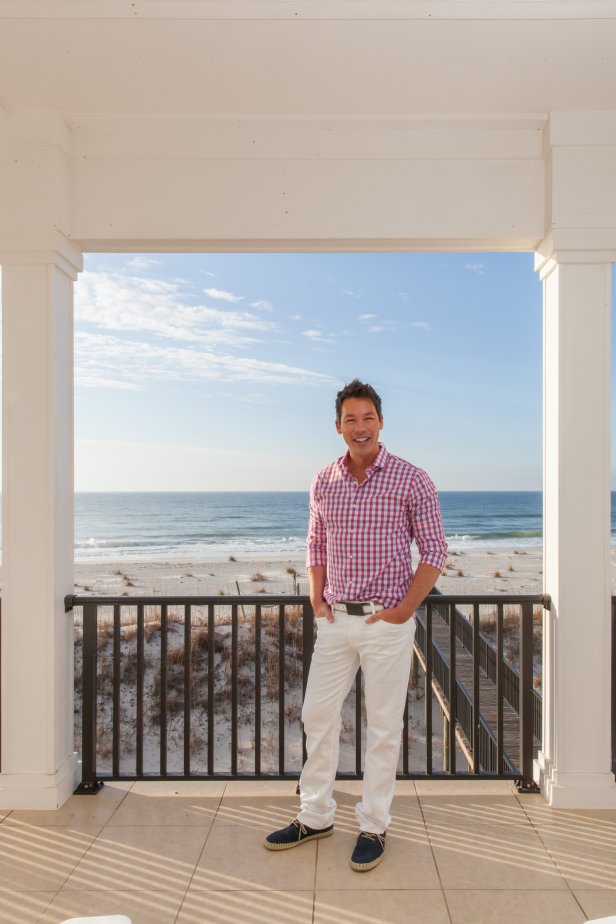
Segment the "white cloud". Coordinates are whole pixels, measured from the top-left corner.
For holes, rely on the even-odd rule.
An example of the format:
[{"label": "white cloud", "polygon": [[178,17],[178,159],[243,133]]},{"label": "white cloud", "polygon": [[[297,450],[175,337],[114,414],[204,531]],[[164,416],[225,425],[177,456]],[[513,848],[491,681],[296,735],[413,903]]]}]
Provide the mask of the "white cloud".
[{"label": "white cloud", "polygon": [[410,323],[410,326],[413,327],[425,330],[430,330],[429,325],[427,322],[423,321],[415,321]]},{"label": "white cloud", "polygon": [[178,280],[146,278],[119,272],[83,272],[75,290],[75,381],[81,386],[130,390],[144,389],[154,381],[192,381],[249,382],[257,384],[295,384],[309,386],[337,384],[334,377],[297,366],[236,355],[238,351],[279,334],[278,326],[260,313],[190,304],[194,294],[190,287]]},{"label": "white cloud", "polygon": [[188,381],[251,382],[261,384],[282,384],[312,386],[337,384],[333,376],[286,364],[217,353],[205,348],[169,346],[123,339],[112,335],[77,331],[75,337],[75,380],[78,386],[143,389],[150,383],[157,381]]},{"label": "white cloud", "polygon": [[376,333],[383,332],[384,328],[382,326],[378,325],[372,325],[368,330],[369,333]]},{"label": "white cloud", "polygon": [[357,291],[347,289],[343,289],[342,292],[347,295],[349,296],[357,299],[361,297],[361,293]]},{"label": "white cloud", "polygon": [[216,278],[216,274],[212,272],[205,270],[202,269],[201,272],[202,273],[207,276],[209,277]]},{"label": "white cloud", "polygon": [[143,272],[152,268],[153,267],[161,265],[161,261],[156,259],[137,255],[131,259],[126,263],[126,267],[131,270],[138,272]]},{"label": "white cloud", "polygon": [[302,319],[302,316],[299,314],[295,314],[291,316],[291,320],[298,321]]},{"label": "white cloud", "polygon": [[205,294],[214,299],[222,300],[233,303],[243,300],[245,296],[237,296],[227,291],[214,288],[208,288],[204,290]]},{"label": "white cloud", "polygon": [[266,300],[257,300],[257,301],[249,303],[249,306],[258,310],[266,311],[270,312],[274,310],[270,302]]},{"label": "white cloud", "polygon": [[251,312],[226,310],[199,305],[190,304],[184,286],[180,281],[141,277],[118,273],[84,272],[75,287],[75,320],[108,331],[145,333],[172,340],[180,340],[214,346],[243,347],[260,339],[260,335],[276,332],[279,328],[273,322]]},{"label": "white cloud", "polygon": [[469,263],[464,265],[464,269],[479,275],[485,275],[485,268],[484,264],[478,263]]},{"label": "white cloud", "polygon": [[410,296],[407,292],[401,291],[402,292],[398,292],[398,296],[402,301],[407,302],[410,300]]},{"label": "white cloud", "polygon": [[369,314],[363,314],[358,316],[357,319],[360,321],[366,321],[373,320],[377,318],[377,315],[368,313]]},{"label": "white cloud", "polygon": [[317,329],[310,329],[302,332],[302,335],[314,343],[326,344],[330,344],[334,341],[328,337],[325,337],[321,331]]},{"label": "white cloud", "polygon": [[319,330],[313,329],[302,332],[302,335],[308,339],[311,343],[316,344],[326,344],[328,345],[334,342],[330,337],[326,336]]}]

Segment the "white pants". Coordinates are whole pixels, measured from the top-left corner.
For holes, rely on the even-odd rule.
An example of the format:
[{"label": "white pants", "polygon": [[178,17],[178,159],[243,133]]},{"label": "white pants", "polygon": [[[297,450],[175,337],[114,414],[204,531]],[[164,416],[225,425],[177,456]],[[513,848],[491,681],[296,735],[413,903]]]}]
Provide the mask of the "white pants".
[{"label": "white pants", "polygon": [[352,616],[334,609],[335,622],[330,623],[324,618],[317,618],[317,637],[311,664],[302,714],[306,736],[307,758],[300,779],[301,810],[297,818],[308,827],[320,829],[333,824],[336,806],[333,790],[338,763],[342,705],[353,683],[358,667],[362,667],[367,721],[367,736],[362,801],[356,805],[356,817],[360,830],[375,833],[383,833],[392,820],[389,812],[394,792],[415,629],[414,617],[403,624],[393,624],[380,620],[367,625],[364,616]]}]

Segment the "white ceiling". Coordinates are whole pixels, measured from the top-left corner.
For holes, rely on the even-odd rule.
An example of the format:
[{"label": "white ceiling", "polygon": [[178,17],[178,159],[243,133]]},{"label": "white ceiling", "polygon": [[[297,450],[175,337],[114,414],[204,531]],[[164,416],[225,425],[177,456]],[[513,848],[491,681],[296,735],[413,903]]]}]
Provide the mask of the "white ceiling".
[{"label": "white ceiling", "polygon": [[[410,3],[333,0],[326,6],[316,0],[297,3],[253,0],[253,19],[245,2],[181,0],[125,0],[109,0],[103,8],[98,0],[19,0],[0,0],[0,104],[7,113],[214,115],[313,115],[530,114],[551,111],[616,110],[616,5],[610,0],[586,0],[589,18],[578,19],[581,3],[562,0],[491,0],[494,19],[478,18],[486,2]],[[313,18],[327,10],[338,18]]]}]

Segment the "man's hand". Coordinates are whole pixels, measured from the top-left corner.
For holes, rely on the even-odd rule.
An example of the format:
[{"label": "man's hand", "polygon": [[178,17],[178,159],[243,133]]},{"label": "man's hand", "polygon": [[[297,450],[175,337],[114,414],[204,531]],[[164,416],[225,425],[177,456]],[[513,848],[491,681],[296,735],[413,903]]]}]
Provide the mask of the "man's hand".
[{"label": "man's hand", "polygon": [[334,617],[330,607],[324,599],[316,601],[311,601],[313,612],[316,618],[325,618],[328,622],[333,623],[334,621]]},{"label": "man's hand", "polygon": [[384,609],[368,617],[365,621],[366,624],[371,624],[380,620],[395,624],[403,624],[413,617],[414,613],[407,610],[409,609],[403,609],[398,606],[387,609]]}]

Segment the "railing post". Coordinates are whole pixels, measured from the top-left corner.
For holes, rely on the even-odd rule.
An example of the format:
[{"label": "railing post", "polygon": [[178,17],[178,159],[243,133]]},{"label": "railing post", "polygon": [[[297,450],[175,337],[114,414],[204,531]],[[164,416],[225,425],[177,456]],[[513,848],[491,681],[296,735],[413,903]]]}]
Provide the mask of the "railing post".
[{"label": "railing post", "polygon": [[82,777],[81,782],[75,791],[76,794],[95,795],[102,787],[103,783],[96,779],[97,712],[97,605],[84,604],[83,609],[82,677]]},{"label": "railing post", "polygon": [[537,792],[540,791],[533,778],[533,745],[534,723],[533,696],[533,608],[532,604],[524,603],[522,607],[520,626],[520,679],[519,702],[521,777],[517,787],[519,792]]}]

